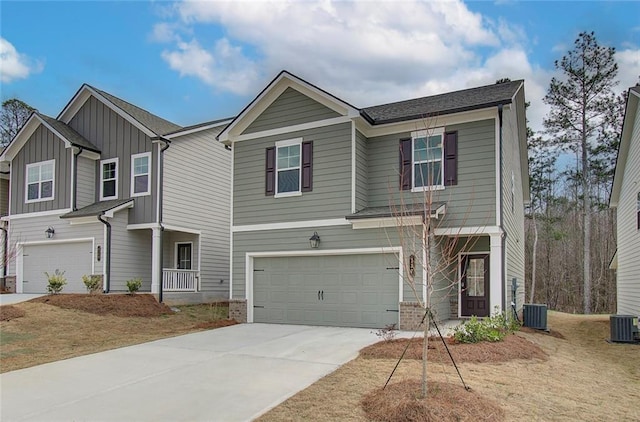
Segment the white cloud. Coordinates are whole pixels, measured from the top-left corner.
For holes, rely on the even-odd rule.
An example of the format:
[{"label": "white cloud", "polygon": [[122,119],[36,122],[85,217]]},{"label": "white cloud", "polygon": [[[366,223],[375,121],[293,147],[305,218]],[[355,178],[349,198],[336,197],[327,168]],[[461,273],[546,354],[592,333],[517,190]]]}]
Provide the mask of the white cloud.
[{"label": "white cloud", "polygon": [[630,48],[625,50],[617,51],[616,56],[617,62],[619,66],[619,79],[620,81],[619,90],[623,91],[639,82],[640,82],[640,48]]},{"label": "white cloud", "polygon": [[0,37],[0,80],[4,83],[9,83],[17,79],[26,79],[30,74],[42,71],[43,67],[43,63],[31,59],[27,56],[18,52],[14,46],[9,41],[4,38]]}]

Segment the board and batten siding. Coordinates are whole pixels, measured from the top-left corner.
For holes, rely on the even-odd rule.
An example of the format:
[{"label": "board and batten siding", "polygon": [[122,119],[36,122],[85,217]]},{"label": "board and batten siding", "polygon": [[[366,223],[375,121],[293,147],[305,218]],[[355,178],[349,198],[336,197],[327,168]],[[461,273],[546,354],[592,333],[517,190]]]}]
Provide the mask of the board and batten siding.
[{"label": "board and batten siding", "polygon": [[340,116],[338,113],[323,105],[294,89],[289,87],[271,104],[242,132],[246,134],[311,122]]},{"label": "board and batten siding", "polygon": [[[64,248],[64,243],[59,241],[78,239],[86,239],[90,238],[94,239],[93,260],[95,274],[103,274],[104,252],[104,225],[96,219],[95,223],[91,223],[70,225],[68,221],[59,218],[59,216],[53,215],[51,216],[46,216],[12,219],[10,223],[10,235],[8,247],[9,256],[8,275],[16,275],[16,255],[18,251],[16,248],[17,243],[30,242],[39,242],[55,244],[60,248]],[[51,239],[46,239],[45,230],[49,227],[55,228],[55,236]],[[99,262],[96,252],[98,245],[102,250],[102,255]],[[59,269],[63,271],[64,267]]]},{"label": "board and batten siding", "polygon": [[356,146],[356,180],[355,199],[356,211],[359,211],[367,207],[367,194],[368,176],[367,171],[368,167],[367,164],[368,154],[366,137],[360,132],[356,130],[356,140],[355,138]]},{"label": "board and batten siding", "polygon": [[640,316],[640,232],[637,228],[637,219],[638,195],[640,191],[640,106],[636,111],[631,139],[630,147],[624,172],[617,211],[617,234],[618,256],[617,281],[617,314],[633,315]]},{"label": "board and batten siding", "polygon": [[95,192],[96,186],[96,165],[94,160],[91,160],[84,157],[78,157],[77,162],[77,169],[76,206],[78,209],[89,205],[96,201],[96,196]]},{"label": "board and batten siding", "polygon": [[148,229],[132,230],[127,230],[128,221],[129,221],[126,210],[122,211],[115,213],[113,218],[109,221],[112,227],[111,251],[110,286],[110,292],[124,292],[128,291],[126,281],[131,279],[138,278],[142,278],[142,286],[139,290],[149,292],[151,288],[152,266],[151,267],[152,245],[152,231]]},{"label": "board and batten siding", "polygon": [[[173,139],[170,148],[165,151],[163,185],[163,222],[169,225],[196,230],[201,233],[200,240],[201,246],[200,269],[201,291],[217,292],[222,296],[228,297],[229,287],[230,217],[231,152],[225,149],[223,145],[214,138],[223,127],[218,127],[179,137]],[[166,269],[169,262],[165,262]]]},{"label": "board and batten siding", "polygon": [[8,215],[9,209],[9,188],[10,184],[8,179],[0,178],[0,217]]},{"label": "board and batten siding", "polygon": [[[233,170],[234,198],[233,225],[241,225],[323,219],[342,218],[351,213],[351,123],[347,122],[341,124],[322,127],[307,130],[234,143],[234,157],[235,161]],[[298,196],[283,197],[265,196],[265,166],[266,148],[274,146],[276,142],[300,137],[304,141],[313,141],[313,190]]]},{"label": "board and batten siding", "polygon": [[[502,211],[503,223],[503,229],[506,233],[505,242],[505,274],[504,285],[506,301],[505,305],[508,310],[513,299],[511,284],[513,279],[517,278],[518,288],[515,302],[518,310],[520,310],[525,300],[525,243],[524,220],[524,198],[520,160],[520,145],[518,137],[519,132],[516,109],[512,105],[504,108],[503,115],[503,142],[502,181],[503,203]],[[518,95],[523,95],[522,89]]]},{"label": "board and batten siding", "polygon": [[[135,197],[135,206],[129,210],[130,224],[150,223],[156,221],[157,169],[157,147],[153,146],[151,140],[148,136],[101,102],[91,96],[80,109],[67,125],[71,127],[98,148],[101,152],[101,160],[119,157],[118,170],[118,199],[126,199],[131,197],[131,155],[146,152],[152,152],[151,159],[151,172],[150,177],[151,195]],[[99,201],[100,165],[99,159],[95,164],[95,201]]]},{"label": "board and batten siding", "polygon": [[411,137],[410,132],[367,138],[368,188],[368,207],[375,207],[401,203],[423,202],[431,192],[433,202],[446,202],[446,215],[440,227],[459,227],[495,225],[496,197],[495,144],[496,136],[494,119],[447,126],[445,131],[458,131],[458,184],[438,191],[413,193],[399,190],[399,139]]},{"label": "board and batten siding", "polygon": [[[66,148],[64,142],[42,124],[37,128],[11,162],[11,177],[14,182],[11,185],[11,214],[18,214],[47,211],[70,208],[71,186],[71,149]],[[27,183],[26,165],[45,161],[55,159],[54,199],[29,203],[25,203],[26,181]]]}]

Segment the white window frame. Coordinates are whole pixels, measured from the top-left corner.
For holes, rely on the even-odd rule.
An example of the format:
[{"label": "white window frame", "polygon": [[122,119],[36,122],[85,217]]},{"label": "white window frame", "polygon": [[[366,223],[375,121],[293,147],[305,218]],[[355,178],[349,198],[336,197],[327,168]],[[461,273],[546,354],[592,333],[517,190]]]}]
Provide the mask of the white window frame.
[{"label": "white window frame", "polygon": [[[31,163],[26,165],[24,178],[25,182],[25,188],[24,195],[25,203],[33,203],[38,202],[51,201],[55,199],[55,175],[56,170],[55,163],[55,158],[50,160],[42,161],[41,162]],[[36,182],[31,183],[31,184],[36,183],[38,184],[38,198],[34,199],[28,199],[28,189],[30,184],[28,179],[29,170],[35,167],[39,167],[39,180]],[[51,164],[53,168],[52,173],[52,179],[41,180],[41,166]],[[42,182],[46,182],[47,181],[52,181],[52,186],[51,197],[42,198],[41,195],[42,192],[41,187]]]},{"label": "white window frame", "polygon": [[187,244],[190,245],[191,257],[190,255],[191,268],[187,270],[194,270],[194,263],[193,256],[194,258],[193,242],[189,241],[177,241],[176,243],[175,241],[174,251],[174,255],[175,269],[178,269],[179,265],[179,258],[178,253],[179,249],[179,245],[183,245]]},{"label": "white window frame", "polygon": [[[279,141],[275,143],[276,150],[275,153],[275,198],[283,197],[300,196],[302,195],[301,189],[302,175],[302,138],[296,138],[294,139]],[[278,149],[284,147],[293,146],[298,144],[300,153],[299,165],[296,167],[289,167],[282,169],[279,168],[278,163]],[[299,182],[297,191],[279,193],[278,179],[279,180],[278,175],[280,171],[285,171],[292,170],[297,168],[299,176],[298,179]]]},{"label": "white window frame", "polygon": [[[432,130],[415,131],[411,133],[412,140],[411,145],[411,154],[412,158],[411,163],[412,168],[411,169],[412,178],[411,185],[412,187],[411,192],[420,192],[436,190],[445,190],[444,181],[444,128],[436,128]],[[439,160],[416,161],[414,156],[415,146],[415,142],[417,138],[426,138],[434,136],[440,136],[441,142],[441,151],[440,164],[441,175],[440,179],[441,183],[436,185],[420,186],[415,186],[416,178],[416,164],[435,162]]]},{"label": "white window frame", "polygon": [[[101,201],[105,200],[116,199],[118,198],[118,190],[119,168],[119,160],[116,156],[116,158],[101,160],[100,163],[100,199]],[[115,196],[104,196],[104,181],[114,180],[110,179],[104,180],[104,172],[103,165],[111,163],[115,163]]]},{"label": "white window frame", "polygon": [[[146,153],[131,154],[131,197],[135,197],[144,196],[150,195],[151,191],[152,173],[152,156],[151,152],[144,152]],[[147,157],[148,161],[148,173],[141,174],[135,175],[135,167],[134,165],[136,158]],[[146,174],[148,177],[147,189],[145,192],[141,192],[135,193],[135,177],[144,175]]]}]

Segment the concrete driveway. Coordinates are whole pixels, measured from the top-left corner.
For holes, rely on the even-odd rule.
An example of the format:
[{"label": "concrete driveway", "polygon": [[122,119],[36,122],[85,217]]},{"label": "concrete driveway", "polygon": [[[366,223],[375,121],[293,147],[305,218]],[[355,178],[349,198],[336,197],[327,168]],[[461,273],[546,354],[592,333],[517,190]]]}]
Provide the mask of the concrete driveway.
[{"label": "concrete driveway", "polygon": [[361,348],[379,340],[371,329],[363,329],[262,324],[242,324],[133,346],[0,374],[0,421],[16,421],[248,421],[260,415],[355,357]]},{"label": "concrete driveway", "polygon": [[0,305],[8,305],[27,301],[38,297],[45,296],[45,294],[34,294],[14,293],[9,294],[0,294]]}]

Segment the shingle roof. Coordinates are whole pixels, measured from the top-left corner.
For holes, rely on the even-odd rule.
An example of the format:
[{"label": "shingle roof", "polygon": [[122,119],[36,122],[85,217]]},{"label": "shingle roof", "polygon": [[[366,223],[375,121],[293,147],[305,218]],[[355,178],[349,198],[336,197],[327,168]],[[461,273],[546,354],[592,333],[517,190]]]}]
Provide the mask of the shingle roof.
[{"label": "shingle roof", "polygon": [[129,202],[133,202],[133,199],[129,198],[130,199],[119,199],[104,201],[97,202],[87,206],[60,216],[60,218],[66,219],[67,218],[74,218],[81,217],[96,216],[125,204]]},{"label": "shingle roof", "polygon": [[72,128],[62,122],[38,112],[35,112],[37,115],[39,117],[52,127],[64,137],[68,141],[75,146],[82,147],[83,149],[87,149],[99,153],[101,152],[97,147],[87,140],[81,135]]},{"label": "shingle roof", "polygon": [[182,129],[182,127],[153,114],[141,108],[101,90],[89,85],[86,85],[102,95],[114,104],[157,135],[162,135]]},{"label": "shingle roof", "polygon": [[[406,204],[403,206],[398,205],[394,207],[387,206],[371,207],[365,208],[355,213],[346,216],[346,220],[355,220],[371,218],[380,218],[397,217],[399,218],[407,216],[422,215],[426,213],[428,207],[423,203],[417,203],[415,204]],[[431,204],[430,203],[431,213],[432,214],[436,213],[447,204],[443,202],[436,202]]]},{"label": "shingle roof", "polygon": [[510,103],[512,98],[522,84],[523,80],[517,80],[442,94],[369,107],[361,109],[362,116],[374,125],[437,116]]},{"label": "shingle roof", "polygon": [[182,127],[179,129],[175,130],[171,132],[164,133],[163,135],[172,135],[176,133],[189,131],[195,129],[211,125],[215,125],[215,124],[227,121],[231,121],[235,117],[230,117],[228,118],[216,119],[216,120],[204,122],[188,126]]}]

